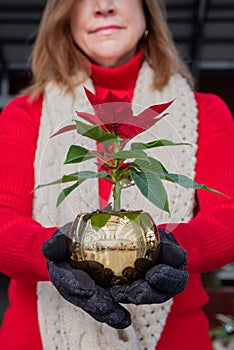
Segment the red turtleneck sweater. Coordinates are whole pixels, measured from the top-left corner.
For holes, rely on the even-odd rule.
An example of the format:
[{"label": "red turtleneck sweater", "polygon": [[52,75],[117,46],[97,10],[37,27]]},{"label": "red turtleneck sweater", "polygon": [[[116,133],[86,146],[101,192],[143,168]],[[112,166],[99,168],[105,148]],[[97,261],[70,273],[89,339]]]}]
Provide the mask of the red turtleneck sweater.
[{"label": "red turtleneck sweater", "polygon": [[[6,312],[0,333],[0,349],[5,350],[42,350],[37,317],[36,281],[49,280],[46,261],[41,252],[42,243],[50,237],[56,228],[44,228],[31,218],[34,182],[34,171],[33,166],[40,122],[43,94],[31,104],[26,96],[18,97],[5,107],[0,118],[0,241],[0,270],[11,278],[9,293],[10,306]],[[188,223],[182,223],[168,227],[188,253],[188,267],[190,278],[186,290],[176,297],[165,327],[156,350],[210,350],[211,346],[208,336],[208,322],[202,311],[202,307],[209,300],[201,284],[200,273],[215,269],[234,260],[234,252],[233,228],[234,224],[234,201],[205,191],[198,191],[199,213]],[[216,96],[196,93],[195,97],[198,105],[199,117],[199,131],[196,173],[196,181],[206,183],[233,197],[234,191],[233,175],[234,171],[234,127],[231,113],[223,101]],[[132,98],[137,75],[142,61],[142,52],[123,66],[109,69],[93,66],[92,76],[97,96],[102,97],[110,88],[120,96],[127,94]],[[108,195],[108,189],[102,184],[100,190]]]}]

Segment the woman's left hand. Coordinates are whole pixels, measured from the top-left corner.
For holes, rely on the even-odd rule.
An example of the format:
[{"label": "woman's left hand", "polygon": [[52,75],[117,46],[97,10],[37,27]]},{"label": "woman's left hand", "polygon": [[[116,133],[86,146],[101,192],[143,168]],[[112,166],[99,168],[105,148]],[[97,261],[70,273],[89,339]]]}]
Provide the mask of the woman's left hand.
[{"label": "woman's left hand", "polygon": [[115,302],[122,303],[130,303],[138,305],[143,304],[163,303],[181,292],[185,289],[189,276],[186,270],[187,255],[184,249],[180,247],[173,235],[169,232],[159,228],[160,236],[160,250],[157,264],[148,270],[145,275],[144,279],[139,279],[130,284],[118,285],[111,287],[111,294]]}]

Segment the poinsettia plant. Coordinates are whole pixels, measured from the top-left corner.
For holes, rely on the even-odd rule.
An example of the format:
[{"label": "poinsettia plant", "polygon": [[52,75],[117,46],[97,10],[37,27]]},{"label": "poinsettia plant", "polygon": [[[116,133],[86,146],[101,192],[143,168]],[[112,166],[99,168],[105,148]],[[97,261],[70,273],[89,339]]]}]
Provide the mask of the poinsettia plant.
[{"label": "poinsettia plant", "polygon": [[203,184],[199,184],[184,175],[169,173],[160,161],[147,155],[147,150],[158,147],[169,146],[189,145],[186,143],[176,143],[169,140],[161,139],[145,143],[141,142],[131,142],[130,148],[126,150],[126,146],[134,137],[148,129],[167,115],[166,110],[174,102],[172,101],[162,104],[153,105],[147,108],[137,115],[133,115],[132,105],[128,96],[121,98],[109,91],[103,100],[100,99],[88,89],[84,88],[87,97],[94,110],[94,114],[84,112],[76,111],[76,115],[85,120],[88,124],[78,119],[74,120],[74,124],[63,127],[53,135],[53,137],[58,135],[75,129],[78,134],[96,141],[98,144],[102,144],[102,151],[95,150],[90,150],[79,145],[71,145],[66,155],[65,164],[69,164],[82,163],[90,159],[94,158],[98,160],[99,168],[97,172],[89,171],[80,171],[66,175],[50,183],[37,186],[37,188],[55,184],[73,182],[71,186],[64,188],[58,197],[57,206],[74,190],[86,180],[93,178],[103,178],[112,184],[113,206],[113,211],[120,211],[121,207],[121,191],[130,186],[136,186],[145,197],[155,205],[164,211],[169,212],[169,207],[167,193],[164,186],[163,181],[164,180],[176,183],[186,188],[202,189],[221,194],[219,191],[210,188]]}]

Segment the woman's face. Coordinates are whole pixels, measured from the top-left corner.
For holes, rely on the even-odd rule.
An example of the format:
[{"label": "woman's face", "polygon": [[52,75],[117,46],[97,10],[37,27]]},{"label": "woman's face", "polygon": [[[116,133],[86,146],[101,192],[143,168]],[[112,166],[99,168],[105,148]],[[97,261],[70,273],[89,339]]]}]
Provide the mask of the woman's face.
[{"label": "woman's face", "polygon": [[89,58],[92,61],[99,65],[106,67],[114,67],[123,64],[133,57],[137,51],[137,45],[139,40],[143,35],[146,28],[146,24],[143,9],[142,0],[77,0],[71,15],[70,23],[73,39],[78,46]]}]

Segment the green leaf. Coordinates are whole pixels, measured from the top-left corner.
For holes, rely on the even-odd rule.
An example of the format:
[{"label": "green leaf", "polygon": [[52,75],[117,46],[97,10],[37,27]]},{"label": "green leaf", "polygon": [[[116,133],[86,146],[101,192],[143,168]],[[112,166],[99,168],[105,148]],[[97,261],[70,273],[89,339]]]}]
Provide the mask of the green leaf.
[{"label": "green leaf", "polygon": [[138,217],[140,217],[141,214],[142,216],[142,211],[132,211],[128,212],[119,212],[116,214],[115,215],[119,217],[124,219],[126,218],[131,221],[135,221]]},{"label": "green leaf", "polygon": [[188,145],[192,145],[188,143],[175,143],[169,140],[163,139],[160,140],[156,140],[148,143],[143,143],[139,142],[133,143],[131,145],[131,149],[134,150],[140,150],[153,148],[158,147],[167,146],[171,146]]},{"label": "green leaf", "polygon": [[227,336],[227,331],[225,326],[223,325],[221,325],[221,326],[214,329],[213,329],[209,332],[211,339],[220,338],[223,340],[225,338],[226,341],[227,339],[226,340]]},{"label": "green leaf", "polygon": [[107,213],[96,213],[98,214],[93,214],[91,217],[91,223],[93,228],[97,231],[101,228],[105,226],[109,219],[110,219],[111,215]]},{"label": "green leaf", "polygon": [[76,181],[77,180],[77,176],[75,174],[71,174],[69,175],[65,175],[59,179],[56,180],[48,183],[42,184],[37,185],[35,189],[35,190],[39,190],[37,189],[48,186],[53,185],[64,183],[72,181]]},{"label": "green leaf", "polygon": [[108,173],[104,172],[100,172],[84,171],[80,171],[82,172],[78,172],[67,175],[65,175],[61,178],[49,183],[43,184],[38,185],[35,189],[36,190],[40,188],[48,186],[53,185],[75,181],[84,180],[90,178],[109,178],[110,176]]},{"label": "green leaf", "polygon": [[136,185],[144,196],[156,206],[161,209],[169,213],[169,207],[167,194],[162,182],[159,176],[155,173],[151,171],[146,170],[142,171],[139,171],[133,168],[130,168],[130,173],[132,178]]},{"label": "green leaf", "polygon": [[170,181],[174,183],[176,183],[185,188],[201,189],[209,191],[223,196],[228,197],[228,196],[216,190],[211,188],[204,184],[200,184],[196,182],[190,178],[184,175],[175,174],[171,173],[162,173],[160,177],[165,180]]},{"label": "green leaf", "polygon": [[145,160],[147,162],[149,157],[148,156],[145,152],[141,151],[140,152],[128,150],[123,150],[125,151],[121,151],[111,154],[111,157],[114,159],[123,159],[123,160],[132,158]]},{"label": "green leaf", "polygon": [[96,214],[92,214],[90,218],[91,220],[92,227],[97,231],[101,228],[105,226],[109,219],[113,216],[119,217],[125,219],[127,218],[128,220],[133,221],[138,220],[136,219],[141,218],[143,217],[143,213],[140,211],[138,212],[126,212],[120,213],[122,212],[114,213],[105,213],[101,212]]},{"label": "green leaf", "polygon": [[56,206],[57,207],[61,204],[68,195],[84,181],[86,180],[80,180],[82,181],[77,181],[76,183],[71,186],[66,188],[61,191],[57,199]]},{"label": "green leaf", "polygon": [[107,146],[112,144],[116,141],[117,137],[117,136],[108,132],[105,132],[100,126],[96,125],[90,125],[82,122],[78,120],[75,120],[77,133],[83,136],[90,138],[99,142],[106,145]]},{"label": "green leaf", "polygon": [[140,170],[145,171],[145,170],[150,171],[157,174],[166,173],[168,172],[161,162],[151,157],[149,157],[148,156],[147,161],[139,159],[140,160],[135,160],[131,165],[131,167],[134,167]]},{"label": "green leaf", "polygon": [[111,176],[107,173],[105,172],[101,172],[85,171],[81,171],[68,175],[71,176],[76,177],[76,180],[83,179],[100,178],[104,178],[109,177]]},{"label": "green leaf", "polygon": [[76,188],[86,180],[90,178],[103,178],[110,177],[108,176],[110,175],[105,172],[100,172],[98,173],[90,171],[80,171],[82,172],[77,172],[69,175],[65,175],[62,179],[66,177],[67,179],[67,181],[63,181],[63,182],[72,181],[76,180],[76,183],[71,186],[66,188],[62,190],[58,197],[56,205],[56,207],[60,204],[61,204],[64,199]]},{"label": "green leaf", "polygon": [[75,145],[72,145],[69,149],[64,164],[68,164],[79,163],[89,159],[94,158],[94,156],[93,155],[89,153],[89,150],[83,147]]}]

